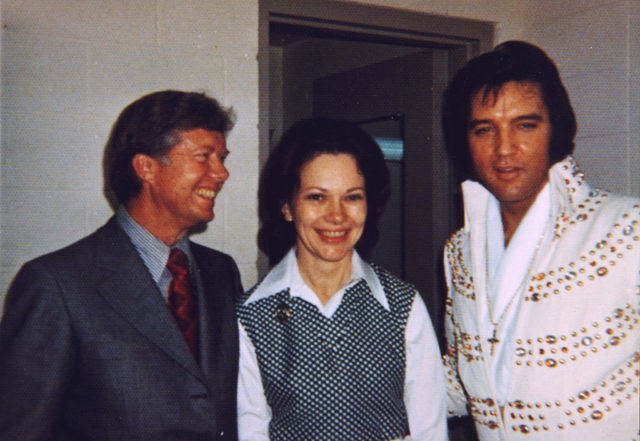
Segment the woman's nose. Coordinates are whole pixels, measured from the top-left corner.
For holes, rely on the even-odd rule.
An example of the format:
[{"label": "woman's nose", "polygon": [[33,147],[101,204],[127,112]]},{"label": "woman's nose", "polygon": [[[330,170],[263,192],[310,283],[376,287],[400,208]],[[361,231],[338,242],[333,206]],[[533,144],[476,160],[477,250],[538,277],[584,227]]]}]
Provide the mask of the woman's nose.
[{"label": "woman's nose", "polygon": [[344,211],[342,204],[336,201],[330,203],[328,208],[328,212],[326,216],[327,220],[332,223],[339,223],[343,222],[346,217]]}]

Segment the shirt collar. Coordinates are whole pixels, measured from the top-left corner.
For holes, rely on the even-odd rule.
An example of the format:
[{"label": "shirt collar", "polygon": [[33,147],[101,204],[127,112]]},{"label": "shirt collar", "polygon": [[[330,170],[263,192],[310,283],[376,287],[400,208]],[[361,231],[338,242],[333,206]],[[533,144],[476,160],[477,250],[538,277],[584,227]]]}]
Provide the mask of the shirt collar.
[{"label": "shirt collar", "polygon": [[[293,247],[277,265],[271,270],[246,301],[245,305],[268,297],[289,288],[291,296],[304,298],[313,291],[305,284],[299,271],[295,254],[295,247]],[[374,298],[387,310],[389,310],[388,302],[380,281],[372,267],[363,260],[355,250],[352,257],[351,276],[349,280],[338,294],[342,294],[346,289],[362,279],[368,286]]]},{"label": "shirt collar", "polygon": [[[158,283],[166,266],[171,247],[168,246],[135,221],[123,206],[120,206],[115,214],[117,220],[120,226],[127,235],[136,249],[155,282]],[[185,236],[172,247],[182,250],[187,256],[190,262],[194,261],[191,256],[188,238]]]},{"label": "shirt collar", "polygon": [[[577,201],[582,201],[591,191],[573,157],[571,155],[552,165],[548,172],[551,203],[551,214],[554,219],[562,213],[568,214],[576,210]],[[498,203],[494,196],[479,182],[472,180],[466,180],[462,185],[465,215],[465,230],[469,232],[475,219],[483,219],[488,204]]]}]

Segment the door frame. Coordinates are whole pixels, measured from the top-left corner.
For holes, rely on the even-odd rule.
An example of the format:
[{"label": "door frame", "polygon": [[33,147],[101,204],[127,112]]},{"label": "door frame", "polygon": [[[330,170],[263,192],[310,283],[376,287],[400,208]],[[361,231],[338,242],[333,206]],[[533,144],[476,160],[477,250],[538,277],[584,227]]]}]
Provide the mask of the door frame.
[{"label": "door frame", "polygon": [[352,35],[357,34],[387,42],[399,42],[410,45],[443,47],[460,54],[460,66],[450,66],[450,71],[454,72],[469,59],[492,48],[494,36],[494,24],[482,21],[441,16],[386,7],[327,0],[297,0],[293,2],[280,0],[259,0],[258,53],[259,81],[259,149],[260,167],[264,164],[269,152],[269,32],[271,23],[281,23],[339,32]]},{"label": "door frame", "polygon": [[[269,128],[269,71],[270,25],[275,24],[302,27],[312,32],[329,33],[349,39],[362,39],[375,42],[444,49],[448,55],[433,59],[448,79],[471,58],[493,47],[494,23],[440,16],[391,8],[331,0],[298,0],[291,2],[280,0],[259,0],[259,50],[258,54],[259,80],[259,159],[261,169],[270,151]],[[451,232],[453,219],[459,218],[459,210],[451,201],[459,190],[449,166],[442,139],[439,118],[433,118],[431,122],[433,136],[432,169],[424,171],[431,176],[432,206],[432,229],[428,231],[419,230],[419,241],[428,255],[423,262],[411,262],[412,271],[419,267],[423,271],[430,266],[435,273],[443,274],[441,254],[444,242]],[[443,280],[434,280],[433,285],[422,289],[429,290],[424,295],[432,296],[431,313],[439,317],[442,313],[445,299],[437,293],[445,291]],[[260,252],[258,262],[258,274],[265,274],[268,269],[266,258]],[[434,84],[433,95],[440,97],[449,81],[443,79],[439,84]],[[440,98],[433,100],[433,115],[439,114]],[[434,324],[439,329],[442,321],[437,319]],[[405,244],[410,233],[405,238]]]}]

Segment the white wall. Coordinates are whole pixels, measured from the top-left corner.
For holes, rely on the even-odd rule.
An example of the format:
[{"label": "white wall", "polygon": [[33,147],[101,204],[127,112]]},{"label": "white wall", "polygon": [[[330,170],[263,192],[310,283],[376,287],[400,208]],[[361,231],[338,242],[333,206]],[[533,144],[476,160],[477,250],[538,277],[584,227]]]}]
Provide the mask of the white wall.
[{"label": "white wall", "polygon": [[640,105],[640,0],[567,2],[570,7],[559,14],[553,7],[555,0],[537,1],[536,6],[549,15],[527,24],[524,34],[530,41],[544,46],[551,57],[558,63],[577,115],[579,131],[576,141],[576,156],[588,179],[593,183],[607,189],[640,196]]},{"label": "white wall", "polygon": [[247,287],[255,282],[257,253],[253,233],[258,227],[255,211],[258,168],[258,134],[257,130],[258,74],[256,61],[258,17],[257,4],[231,1],[69,0],[3,0],[1,21],[2,65],[2,178],[0,211],[0,290],[3,294],[18,267],[26,260],[79,239],[104,223],[112,213],[103,196],[101,163],[104,144],[112,123],[126,104],[150,91],[169,88],[204,91],[236,110],[238,121],[228,140],[230,177],[216,203],[216,218],[205,233],[197,236],[195,240],[232,254],[238,263]]},{"label": "white wall", "polygon": [[[236,110],[239,120],[228,140],[230,178],[216,204],[216,218],[207,231],[194,239],[229,253],[238,261],[246,287],[256,282],[256,196],[258,169],[258,71],[257,58],[258,0],[1,0],[1,48],[0,253],[0,290],[2,294],[19,266],[26,260],[69,243],[93,231],[112,213],[102,195],[101,153],[111,124],[124,106],[147,92],[167,88],[205,91]],[[557,61],[568,84],[580,121],[577,156],[584,169],[601,185],[640,196],[640,117],[639,62],[640,32],[634,24],[640,23],[640,0],[541,0],[496,0],[479,4],[472,0],[367,0],[360,3],[404,8],[424,12],[496,21],[498,41],[514,38],[529,39],[543,46]]]}]

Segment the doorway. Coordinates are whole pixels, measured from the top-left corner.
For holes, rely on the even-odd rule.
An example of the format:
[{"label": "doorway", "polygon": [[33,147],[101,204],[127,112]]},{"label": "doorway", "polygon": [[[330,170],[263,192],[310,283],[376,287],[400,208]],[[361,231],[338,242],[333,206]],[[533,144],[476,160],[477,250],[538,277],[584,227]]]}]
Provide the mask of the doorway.
[{"label": "doorway", "polygon": [[[445,290],[442,274],[442,248],[446,239],[458,227],[462,210],[457,201],[460,192],[449,168],[440,133],[440,109],[442,93],[452,74],[470,58],[490,48],[493,40],[493,25],[483,22],[435,16],[387,8],[325,0],[301,0],[294,2],[261,0],[259,33],[260,121],[260,159],[263,164],[272,146],[294,121],[313,116],[325,116],[345,119],[358,123],[371,134],[392,145],[402,145],[400,156],[387,158],[396,183],[393,191],[397,197],[386,210],[389,217],[380,232],[383,237],[373,256],[393,256],[382,263],[398,275],[416,286],[425,300],[438,336],[442,339]],[[258,266],[261,275],[267,272],[266,259],[262,259]]]},{"label": "doorway", "polygon": [[[461,196],[458,184],[449,167],[440,132],[441,96],[453,73],[469,59],[492,48],[494,26],[489,23],[428,15],[388,8],[325,0],[299,0],[291,2],[260,0],[259,24],[260,160],[263,165],[272,145],[292,123],[303,118],[322,116],[346,119],[358,124],[376,138],[383,149],[392,175],[393,196],[379,225],[382,239],[374,250],[372,259],[416,286],[425,301],[442,348],[444,344],[443,316],[446,291],[443,275],[442,248],[446,240],[460,225],[462,218]],[[449,434],[451,441],[476,439],[472,422],[468,417],[451,421]],[[269,270],[263,255],[257,265],[262,276]]]}]

